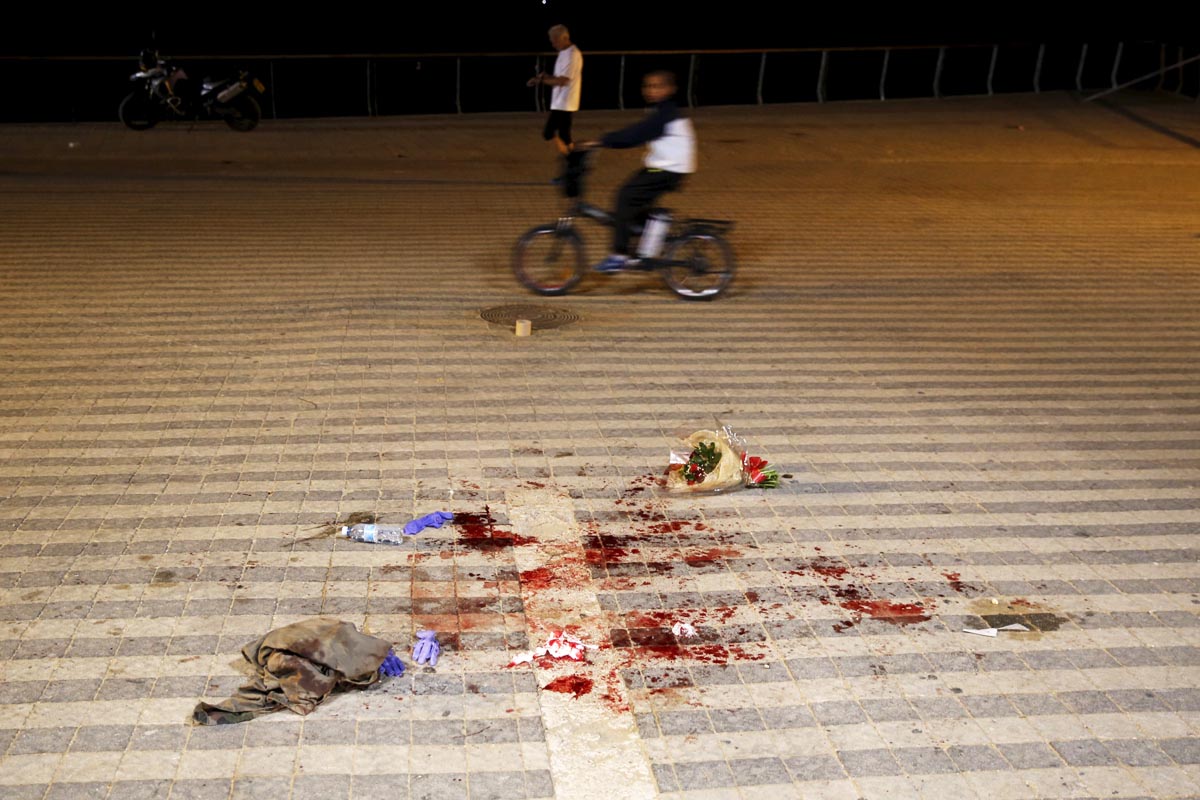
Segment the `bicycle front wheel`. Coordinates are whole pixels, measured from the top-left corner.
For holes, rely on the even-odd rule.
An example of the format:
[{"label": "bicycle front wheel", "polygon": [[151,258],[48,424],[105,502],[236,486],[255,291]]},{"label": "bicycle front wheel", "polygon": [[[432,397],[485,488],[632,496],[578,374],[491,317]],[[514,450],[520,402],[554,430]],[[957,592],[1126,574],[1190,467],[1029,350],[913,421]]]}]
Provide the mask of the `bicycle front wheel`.
[{"label": "bicycle front wheel", "polygon": [[565,294],[578,284],[587,270],[583,244],[577,233],[570,229],[561,229],[553,224],[534,228],[525,233],[517,242],[514,251],[513,267],[516,278],[523,286],[540,295],[553,296]]},{"label": "bicycle front wheel", "polygon": [[682,298],[690,300],[711,300],[725,290],[733,278],[735,269],[734,258],[730,247],[724,239],[715,233],[704,231],[689,231],[668,244],[664,259],[669,264],[662,269],[664,280],[670,289]]}]

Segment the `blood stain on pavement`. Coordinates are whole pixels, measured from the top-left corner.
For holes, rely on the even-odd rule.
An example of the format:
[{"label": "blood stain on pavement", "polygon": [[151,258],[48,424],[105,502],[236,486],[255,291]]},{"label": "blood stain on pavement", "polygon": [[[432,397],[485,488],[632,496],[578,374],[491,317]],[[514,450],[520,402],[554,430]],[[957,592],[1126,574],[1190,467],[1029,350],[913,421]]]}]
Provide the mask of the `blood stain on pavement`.
[{"label": "blood stain on pavement", "polygon": [[588,677],[576,675],[568,675],[556,678],[542,688],[547,691],[573,695],[577,699],[583,695],[591,692],[594,686],[594,681]]},{"label": "blood stain on pavement", "polygon": [[463,546],[482,551],[493,551],[513,546],[538,543],[537,538],[521,536],[509,530],[500,530],[489,506],[485,506],[482,512],[455,512],[454,523],[460,532],[457,542]]},{"label": "blood stain on pavement", "polygon": [[927,621],[931,619],[928,608],[917,604],[901,603],[879,599],[873,600],[858,599],[841,602],[841,607],[856,613],[896,625],[904,625]]},{"label": "blood stain on pavement", "polygon": [[956,572],[941,573],[947,580],[952,590],[958,593],[964,593],[965,584],[961,579],[961,574]]}]

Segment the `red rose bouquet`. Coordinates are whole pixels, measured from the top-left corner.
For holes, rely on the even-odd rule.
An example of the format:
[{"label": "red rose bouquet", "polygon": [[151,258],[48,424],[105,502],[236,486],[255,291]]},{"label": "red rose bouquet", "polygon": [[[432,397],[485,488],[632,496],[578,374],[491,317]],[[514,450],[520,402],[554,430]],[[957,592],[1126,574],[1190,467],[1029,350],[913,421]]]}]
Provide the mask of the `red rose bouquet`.
[{"label": "red rose bouquet", "polygon": [[679,434],[683,446],[672,451],[667,474],[667,488],[673,491],[700,493],[715,493],[744,487],[753,488],[776,488],[779,484],[779,474],[766,460],[746,454],[744,440],[735,434],[729,426],[720,426],[718,430],[697,430],[689,435]]}]

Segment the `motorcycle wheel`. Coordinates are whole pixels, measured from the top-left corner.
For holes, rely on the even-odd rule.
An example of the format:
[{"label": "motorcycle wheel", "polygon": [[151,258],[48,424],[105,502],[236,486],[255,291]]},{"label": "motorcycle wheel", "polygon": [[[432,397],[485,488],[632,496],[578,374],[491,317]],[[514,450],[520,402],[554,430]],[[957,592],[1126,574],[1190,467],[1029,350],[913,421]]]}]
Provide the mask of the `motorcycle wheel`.
[{"label": "motorcycle wheel", "polygon": [[246,132],[254,129],[258,124],[261,118],[261,110],[256,100],[244,92],[233,99],[225,107],[223,117],[228,126],[235,131]]},{"label": "motorcycle wheel", "polygon": [[144,92],[135,91],[126,96],[119,105],[118,114],[120,121],[129,128],[136,131],[148,130],[156,125],[159,120],[154,107]]}]

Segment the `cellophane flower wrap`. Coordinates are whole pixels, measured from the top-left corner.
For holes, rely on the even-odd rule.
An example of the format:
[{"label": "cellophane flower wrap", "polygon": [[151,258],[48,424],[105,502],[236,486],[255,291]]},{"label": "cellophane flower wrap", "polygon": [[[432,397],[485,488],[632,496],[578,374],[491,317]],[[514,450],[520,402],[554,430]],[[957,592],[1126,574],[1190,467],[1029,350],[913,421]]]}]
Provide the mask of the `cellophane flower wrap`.
[{"label": "cellophane flower wrap", "polygon": [[774,488],[778,486],[779,473],[764,459],[746,453],[745,441],[728,426],[717,423],[713,429],[692,429],[689,434],[685,428],[677,433],[681,443],[672,449],[667,474],[667,489],[674,492],[715,493],[744,488]]}]

